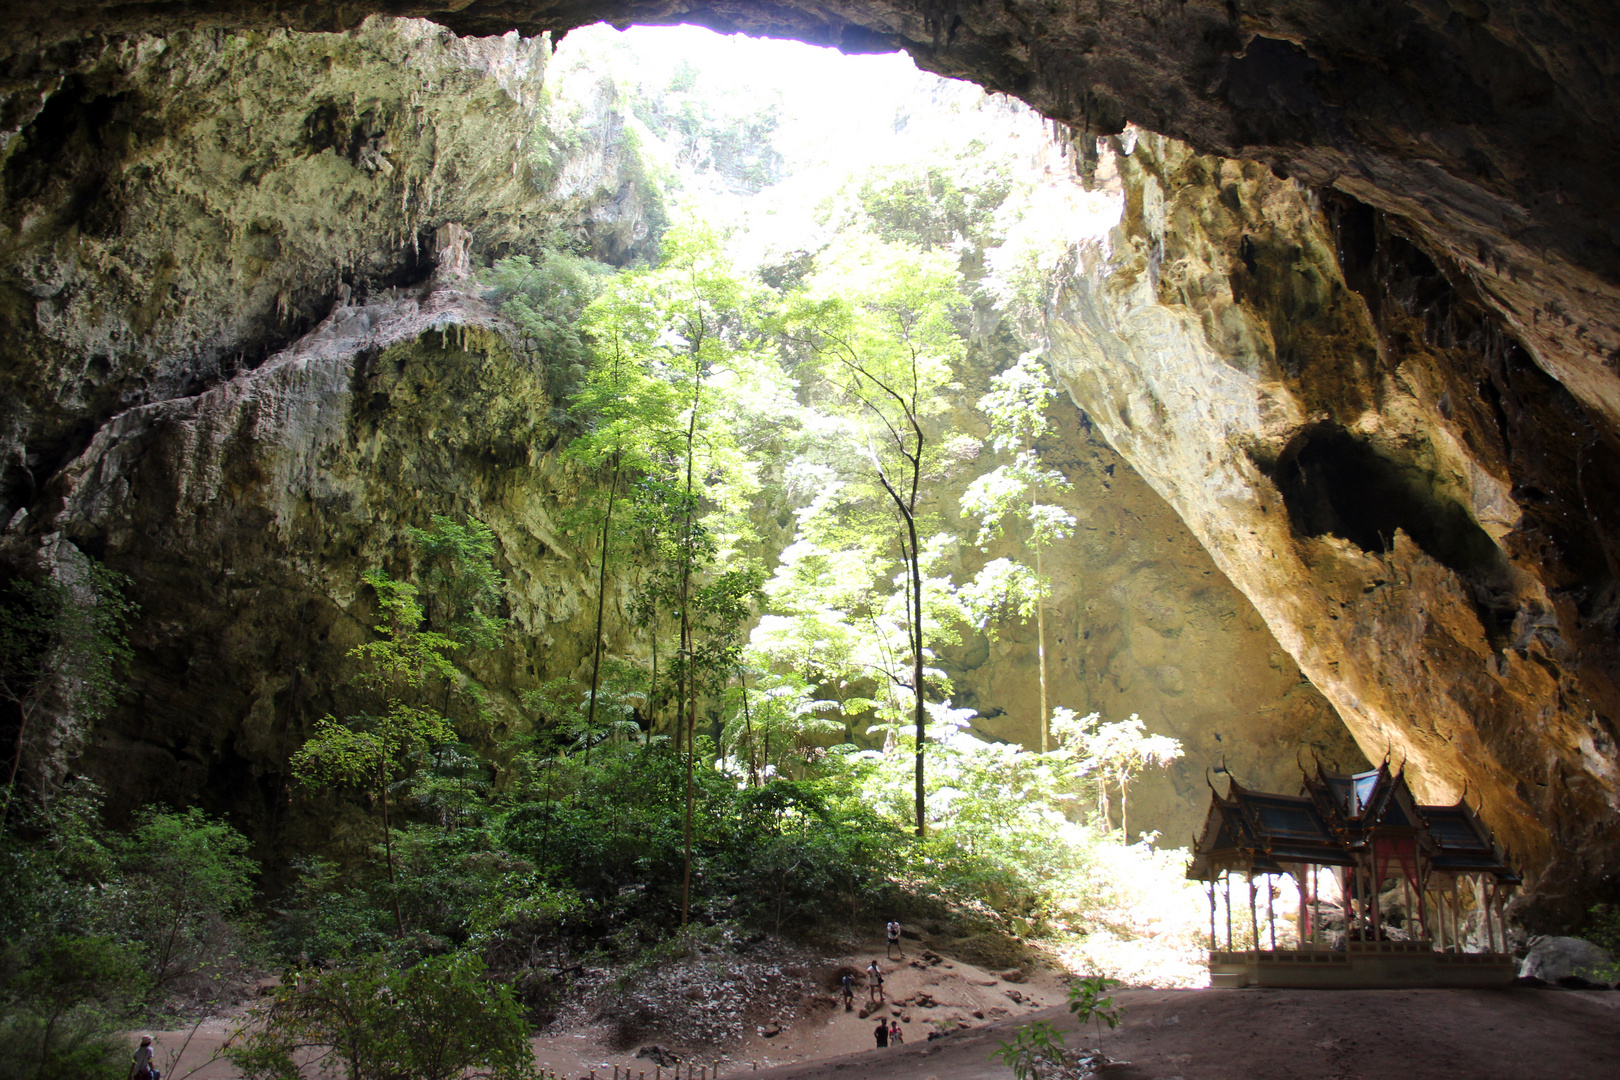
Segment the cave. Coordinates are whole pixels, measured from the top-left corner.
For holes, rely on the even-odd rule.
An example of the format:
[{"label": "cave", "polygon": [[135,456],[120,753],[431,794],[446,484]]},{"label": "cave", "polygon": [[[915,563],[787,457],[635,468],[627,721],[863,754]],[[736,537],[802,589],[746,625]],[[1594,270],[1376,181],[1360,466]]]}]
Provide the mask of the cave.
[{"label": "cave", "polygon": [[[338,578],[399,542],[393,512],[428,490],[454,490],[458,508],[499,505],[513,488],[486,475],[529,454],[509,432],[549,423],[531,458],[538,488],[564,487],[554,400],[567,366],[517,404],[501,395],[534,365],[495,346],[494,322],[420,324],[433,349],[371,338],[398,289],[432,290],[455,259],[518,255],[543,230],[629,265],[662,226],[611,123],[601,128],[612,198],[567,200],[539,158],[501,157],[540,129],[520,114],[544,92],[528,78],[581,26],[686,23],[873,54],[904,52],[921,68],[1022,100],[1051,120],[1076,177],[1119,196],[1118,216],[1039,316],[1067,405],[1059,436],[1066,466],[1122,507],[1121,521],[1087,522],[1071,556],[1133,571],[1081,591],[1050,639],[1068,687],[1110,707],[1150,691],[1170,715],[1204,674],[1181,656],[1244,647],[1269,697],[1181,732],[1199,755],[1141,798],[1145,812],[1183,829],[1205,764],[1236,742],[1280,779],[1303,751],[1408,761],[1429,802],[1470,795],[1523,864],[1530,885],[1514,916],[1530,928],[1578,926],[1593,903],[1619,899],[1620,543],[1620,186],[1611,54],[1620,16],[1607,4],[1384,3],[1346,7],[1195,2],[1166,5],[734,2],[276,4],[75,2],[57,10],[14,6],[5,11],[0,380],[0,547],[10,568],[43,566],[63,544],[126,566],[167,621],[137,643],[143,694],[62,770],[129,778],[111,804],[127,815],[149,790],[252,820],[277,854],[317,841],[327,823],[290,812],[284,765],[305,726],[336,700],[306,676],[330,634],[352,640],[363,616]],[[561,571],[562,529],[509,513],[510,571],[537,639],[491,666],[506,678],[581,662],[583,636]],[[941,656],[992,734],[1009,739],[1028,676],[981,639]],[[307,40],[324,33],[364,54],[364,91]],[[812,261],[802,250],[770,271],[772,288],[799,283]],[[391,40],[367,15],[431,20]],[[332,83],[312,98],[279,62]],[[406,45],[439,49],[420,83]],[[477,372],[446,361],[483,350]],[[364,363],[337,357],[349,334]]]},{"label": "cave", "polygon": [[1468,582],[1480,604],[1482,618],[1493,635],[1500,634],[1512,620],[1514,605],[1499,602],[1511,589],[1511,573],[1507,556],[1460,503],[1437,489],[1436,478],[1411,464],[1395,461],[1337,425],[1325,423],[1303,429],[1286,448],[1273,473],[1295,533],[1304,537],[1332,536],[1347,540],[1366,552],[1388,552],[1393,548],[1397,532],[1404,532],[1429,556]]}]

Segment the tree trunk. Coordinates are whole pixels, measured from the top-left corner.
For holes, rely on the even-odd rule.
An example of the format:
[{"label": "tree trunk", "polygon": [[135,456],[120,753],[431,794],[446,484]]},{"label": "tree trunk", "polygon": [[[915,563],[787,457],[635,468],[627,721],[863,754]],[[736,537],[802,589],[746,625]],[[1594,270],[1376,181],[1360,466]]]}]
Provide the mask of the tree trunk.
[{"label": "tree trunk", "polygon": [[1037,627],[1038,635],[1037,646],[1039,679],[1040,735],[1040,747],[1043,754],[1049,751],[1049,713],[1047,694],[1047,679],[1044,620],[1044,599],[1040,592],[1043,569],[1041,547],[1035,544],[1037,588]]},{"label": "tree trunk", "polygon": [[588,767],[595,719],[601,662],[603,647],[602,641],[605,606],[605,583],[607,572],[611,523],[617,486],[620,474],[620,456],[615,454],[613,471],[610,483],[609,499],[601,537],[601,564],[599,572],[598,599],[595,627],[595,645],[586,730],[585,763]]},{"label": "tree trunk", "polygon": [[[700,369],[695,375],[694,395],[686,439],[686,465],[683,546],[680,593],[680,627],[681,647],[685,655],[683,684],[688,703],[686,789],[681,926],[686,927],[689,917],[694,790],[695,700],[695,651],[693,647],[689,614],[689,592],[693,553],[693,501],[695,432],[701,397],[702,377]],[[678,698],[677,705],[678,737],[682,703]]]},{"label": "tree trunk", "polygon": [[9,809],[12,803],[25,743],[25,732],[29,717],[29,710],[23,707],[19,701],[19,721],[13,759],[6,788],[4,805],[0,810],[0,828],[4,827],[9,818]]},{"label": "tree trunk", "polygon": [[754,738],[751,723],[751,719],[746,682],[746,668],[739,671],[742,699],[742,706],[745,722],[745,734],[748,750],[748,758],[750,778],[750,785],[755,788],[760,787],[758,771],[756,765]]},{"label": "tree trunk", "polygon": [[385,858],[389,877],[392,905],[396,920],[397,937],[403,937],[404,931],[402,914],[397,891],[397,880],[391,842],[391,831],[388,804],[387,781],[384,766],[379,766],[379,787],[383,817],[383,826],[385,845]]},{"label": "tree trunk", "polygon": [[915,830],[918,837],[926,836],[925,769],[925,749],[926,714],[924,694],[924,666],[922,620],[922,586],[917,536],[914,517],[908,513],[906,520],[911,547],[908,555],[913,597],[912,644],[914,656],[913,671],[915,694]]}]

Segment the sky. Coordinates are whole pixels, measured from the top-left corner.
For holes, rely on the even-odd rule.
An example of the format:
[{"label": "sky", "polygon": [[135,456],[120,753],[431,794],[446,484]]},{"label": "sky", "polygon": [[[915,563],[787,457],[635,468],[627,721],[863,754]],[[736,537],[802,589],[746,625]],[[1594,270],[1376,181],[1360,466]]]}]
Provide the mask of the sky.
[{"label": "sky", "polygon": [[848,186],[850,178],[875,167],[961,158],[988,146],[992,154],[1011,155],[1034,188],[1027,203],[1042,219],[1044,232],[1078,242],[1101,238],[1118,220],[1122,203],[1114,192],[1085,192],[1052,139],[1049,123],[1019,101],[919,70],[904,53],[848,55],[795,41],[729,36],[692,26],[613,28],[600,24],[570,33],[559,46],[556,64],[593,66],[609,55],[618,77],[662,89],[685,64],[697,71],[699,89],[743,100],[780,101],[782,112],[775,143],[786,159],[786,179],[750,198],[693,183],[682,196],[702,217],[733,230],[744,250],[734,252],[744,263],[766,258],[768,253],[817,247],[817,209]]}]

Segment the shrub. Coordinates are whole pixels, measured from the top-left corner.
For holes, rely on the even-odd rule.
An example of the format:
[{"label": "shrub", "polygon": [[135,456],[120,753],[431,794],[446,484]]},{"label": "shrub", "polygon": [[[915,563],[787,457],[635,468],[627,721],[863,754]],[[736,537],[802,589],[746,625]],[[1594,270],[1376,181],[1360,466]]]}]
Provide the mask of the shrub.
[{"label": "shrub", "polygon": [[511,1080],[533,1076],[532,1053],[523,1016],[509,988],[487,980],[482,960],[465,953],[425,959],[405,969],[396,968],[380,953],[346,969],[300,972],[285,981],[269,1004],[255,1011],[225,1054],[248,1080],[293,1080],[336,1072],[350,1080],[388,1080],[405,1075],[417,1080],[448,1080],[465,1076]]}]

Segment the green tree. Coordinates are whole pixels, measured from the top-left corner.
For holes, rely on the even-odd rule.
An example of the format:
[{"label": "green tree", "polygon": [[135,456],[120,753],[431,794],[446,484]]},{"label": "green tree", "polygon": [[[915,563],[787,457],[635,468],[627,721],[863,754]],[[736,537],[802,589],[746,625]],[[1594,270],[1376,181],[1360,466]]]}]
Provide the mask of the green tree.
[{"label": "green tree", "polygon": [[1128,843],[1128,788],[1138,773],[1147,766],[1164,767],[1182,755],[1181,743],[1172,737],[1148,734],[1139,716],[1133,713],[1127,720],[1110,723],[1103,722],[1096,712],[1080,719],[1070,710],[1059,706],[1054,715],[1053,727],[1061,742],[1074,745],[1084,757],[1080,768],[1098,778],[1098,820],[1105,831],[1111,829],[1109,786],[1117,787],[1120,795],[1122,839]]},{"label": "green tree", "polygon": [[[445,592],[444,630],[425,629],[426,615],[417,586],[374,570],[364,575],[377,600],[380,621],[374,626],[377,638],[354,647],[348,655],[361,665],[354,682],[381,703],[379,712],[351,714],[344,722],[330,715],[317,722],[315,733],[292,757],[292,772],[307,788],[340,783],[367,789],[380,803],[386,868],[394,900],[396,931],[403,936],[404,921],[398,902],[389,795],[391,786],[409,774],[430,750],[456,740],[455,725],[447,714],[457,699],[471,702],[470,718],[482,720],[482,696],[477,685],[461,675],[451,658],[459,650],[495,643],[502,624],[487,611],[498,596],[498,577],[493,576],[493,537],[480,522],[461,527],[438,517],[431,533],[412,532],[427,561],[427,576]],[[435,690],[441,691],[437,704],[431,700]]]},{"label": "green tree", "polygon": [[233,929],[245,914],[252,897],[252,880],[259,866],[246,855],[248,840],[237,830],[194,807],[180,813],[150,807],[140,813],[135,829],[117,845],[122,876],[120,919],[141,948],[150,993],[160,992],[181,978],[215,968],[230,957],[241,935]]},{"label": "green tree", "polygon": [[14,579],[0,594],[0,701],[8,706],[14,728],[4,798],[0,806],[0,828],[9,818],[18,782],[39,724],[48,712],[62,715],[83,728],[106,715],[119,690],[118,671],[130,658],[126,629],[139,608],[123,596],[130,580],[96,561],[80,556],[43,582]]},{"label": "green tree", "polygon": [[247,1080],[292,1080],[338,1073],[348,1080],[389,1080],[405,1076],[426,1080],[451,1080],[467,1076],[517,1080],[535,1075],[527,1027],[509,987],[487,980],[482,961],[463,952],[424,960],[404,970],[395,969],[380,953],[350,968],[300,971],[282,982],[269,1003],[257,1009],[234,1035],[226,1055]]},{"label": "green tree", "polygon": [[1044,574],[1043,552],[1051,543],[1071,536],[1076,520],[1059,506],[1041,501],[1044,493],[1069,490],[1072,486],[1060,472],[1041,467],[1035,442],[1052,431],[1045,409],[1056,392],[1045,364],[1033,352],[1023,354],[1013,366],[991,378],[992,389],[977,402],[990,420],[993,447],[1000,453],[1012,455],[1012,460],[971,482],[960,500],[963,510],[981,519],[978,543],[982,546],[1011,529],[1034,556],[1033,573],[1010,560],[996,559],[982,569],[965,594],[981,628],[993,628],[995,616],[1006,611],[1027,619],[1032,612],[1036,618],[1039,694],[1040,751],[1049,752],[1050,744],[1044,605],[1051,586]]},{"label": "green tree", "polygon": [[933,445],[928,434],[930,422],[947,406],[945,395],[964,347],[952,319],[962,305],[959,274],[948,256],[861,237],[843,241],[820,260],[808,292],[798,298],[784,321],[790,336],[818,359],[818,374],[835,390],[850,422],[849,431],[900,523],[898,547],[906,578],[905,619],[915,730],[915,830],[920,837],[926,833],[924,748],[926,724],[925,662],[927,647],[920,499]]},{"label": "green tree", "polygon": [[593,731],[602,668],[608,572],[615,548],[614,511],[623,478],[651,472],[659,459],[673,455],[676,406],[672,385],[654,374],[648,345],[657,338],[648,322],[649,308],[637,289],[618,282],[585,311],[584,326],[592,344],[593,362],[569,409],[584,425],[583,433],[570,443],[564,456],[587,467],[608,470],[605,506],[600,516],[598,547],[597,601],[593,643],[593,660],[586,726]]},{"label": "green tree", "polygon": [[[675,684],[676,732],[685,749],[688,772],[685,839],[687,869],[682,924],[688,911],[698,697],[715,689],[717,671],[730,671],[748,596],[757,591],[760,575],[715,528],[715,514],[742,521],[741,500],[749,485],[715,381],[748,382],[751,368],[775,363],[765,330],[769,293],[734,272],[712,231],[689,225],[666,233],[659,267],[618,278],[592,309],[602,372],[598,387],[580,403],[604,419],[598,434],[579,453],[612,465],[615,479],[628,465],[644,475],[632,492],[638,503],[631,518],[651,567],[637,605],[656,642],[660,610],[671,613],[679,635],[670,674]],[[612,490],[604,522],[598,604],[604,596]],[[626,401],[612,402],[614,391],[632,389]],[[601,634],[599,629],[592,698],[594,704]],[[710,571],[724,559],[734,565],[722,574]],[[630,445],[637,446],[635,461],[626,461]],[[661,387],[655,389],[645,373],[652,373]]]},{"label": "green tree", "polygon": [[16,989],[44,1023],[38,1033],[37,1077],[69,1077],[77,1056],[71,1047],[63,1046],[57,1039],[63,1021],[89,1002],[121,1007],[140,981],[139,971],[128,949],[107,936],[56,935],[44,941],[16,980]]}]

